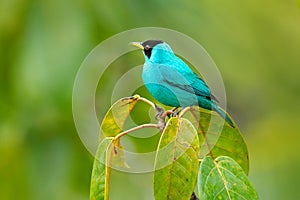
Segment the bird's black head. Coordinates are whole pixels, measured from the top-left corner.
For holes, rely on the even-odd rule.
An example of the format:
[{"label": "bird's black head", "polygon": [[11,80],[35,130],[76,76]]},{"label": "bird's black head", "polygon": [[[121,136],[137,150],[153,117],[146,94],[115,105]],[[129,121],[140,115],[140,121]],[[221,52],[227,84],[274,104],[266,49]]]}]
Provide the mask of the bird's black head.
[{"label": "bird's black head", "polygon": [[163,43],[163,41],[161,40],[148,40],[146,41],[141,44],[144,48],[145,49],[143,49],[146,56],[150,59],[153,47],[157,45],[158,44]]}]

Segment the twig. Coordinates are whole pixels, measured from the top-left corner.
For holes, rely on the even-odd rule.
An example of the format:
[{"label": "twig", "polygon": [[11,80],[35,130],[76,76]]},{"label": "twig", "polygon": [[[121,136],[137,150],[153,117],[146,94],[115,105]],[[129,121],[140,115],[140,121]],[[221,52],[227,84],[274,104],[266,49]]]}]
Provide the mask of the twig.
[{"label": "twig", "polygon": [[156,108],[156,107],[154,103],[145,98],[141,97],[139,97],[139,101],[140,100],[148,104],[154,108],[155,110]]},{"label": "twig", "polygon": [[142,125],[135,127],[132,128],[128,130],[124,131],[120,133],[116,136],[115,135],[114,140],[118,140],[119,139],[123,136],[131,132],[144,128],[158,128],[159,130],[159,126],[156,124],[142,124]]}]

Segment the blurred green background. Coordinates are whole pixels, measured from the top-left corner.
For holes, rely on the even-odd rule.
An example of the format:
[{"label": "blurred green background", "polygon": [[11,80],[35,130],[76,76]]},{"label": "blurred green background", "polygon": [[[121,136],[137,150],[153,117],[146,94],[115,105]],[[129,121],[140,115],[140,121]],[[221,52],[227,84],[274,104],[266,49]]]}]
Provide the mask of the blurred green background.
[{"label": "blurred green background", "polygon": [[[147,26],[158,26],[173,29],[188,35],[203,45],[217,64],[225,82],[229,111],[239,125],[244,135],[250,151],[250,178],[262,199],[300,199],[300,153],[300,114],[300,18],[299,5],[296,0],[258,0],[236,1],[231,0],[213,1],[209,0],[193,1],[167,0],[163,1],[105,0],[101,1],[91,0],[40,1],[34,0],[0,0],[0,7],[0,96],[0,199],[61,200],[59,199],[88,200],[89,184],[93,158],[81,143],[74,126],[72,115],[72,88],[76,73],[81,63],[86,56],[98,43],[115,34],[133,28]],[[147,199],[151,199],[151,174],[130,175],[115,171],[112,177],[119,181],[114,183],[112,199]],[[111,88],[111,82],[107,81],[107,88]],[[107,109],[109,105],[103,105],[103,109]]]}]

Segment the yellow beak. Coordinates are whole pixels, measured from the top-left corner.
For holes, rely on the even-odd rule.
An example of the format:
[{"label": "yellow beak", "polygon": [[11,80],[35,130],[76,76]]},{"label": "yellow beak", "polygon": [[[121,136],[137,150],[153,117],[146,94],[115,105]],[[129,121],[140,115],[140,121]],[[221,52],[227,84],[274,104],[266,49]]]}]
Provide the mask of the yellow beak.
[{"label": "yellow beak", "polygon": [[142,46],[142,42],[131,42],[130,44],[139,48],[143,50],[145,48]]}]

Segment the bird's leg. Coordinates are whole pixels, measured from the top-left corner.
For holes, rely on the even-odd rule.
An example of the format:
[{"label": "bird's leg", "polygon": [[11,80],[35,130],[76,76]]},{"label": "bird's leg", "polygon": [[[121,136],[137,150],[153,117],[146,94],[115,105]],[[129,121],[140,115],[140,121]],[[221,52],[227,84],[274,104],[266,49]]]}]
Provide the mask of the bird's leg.
[{"label": "bird's leg", "polygon": [[[160,118],[164,118],[164,119],[168,116],[169,118],[174,116],[174,111],[179,107],[174,107],[173,109],[164,111],[163,109],[155,104],[156,112],[156,119]],[[177,112],[176,113],[177,115]]]},{"label": "bird's leg", "polygon": [[158,125],[161,131],[162,132],[163,132],[166,122],[165,124],[165,119],[168,115],[169,118],[174,117],[178,115],[182,109],[177,110],[178,108],[179,107],[175,107],[170,110],[168,110],[164,111],[164,109],[160,107],[155,104],[156,114],[156,118],[158,121]]},{"label": "bird's leg", "polygon": [[[178,116],[179,114],[183,109],[181,108],[177,110],[177,108],[173,111],[172,115],[174,117]],[[177,110],[177,111],[176,110]]]},{"label": "bird's leg", "polygon": [[172,108],[172,110],[170,110],[174,112],[180,107],[176,107]]},{"label": "bird's leg", "polygon": [[156,116],[157,121],[158,119],[158,125],[161,132],[163,132],[164,129],[166,124],[165,121],[165,119],[168,115],[169,117],[173,115],[174,111],[174,110],[178,109],[176,107],[171,110],[164,111],[164,109],[160,107],[155,104]]}]

